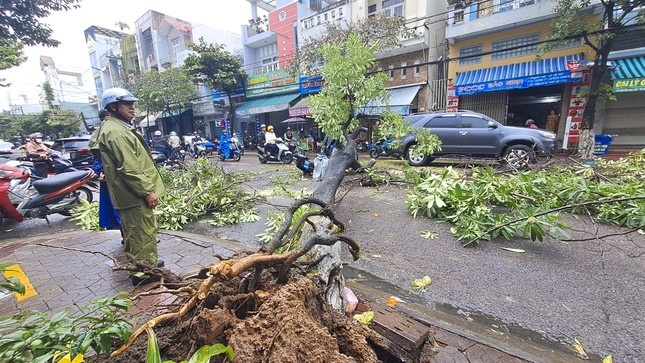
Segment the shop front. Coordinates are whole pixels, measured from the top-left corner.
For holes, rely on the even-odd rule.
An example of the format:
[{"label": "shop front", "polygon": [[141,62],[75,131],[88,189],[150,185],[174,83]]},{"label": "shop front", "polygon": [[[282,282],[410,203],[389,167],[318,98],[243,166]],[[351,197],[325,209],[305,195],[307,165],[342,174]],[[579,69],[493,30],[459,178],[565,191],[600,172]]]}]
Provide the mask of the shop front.
[{"label": "shop front", "polygon": [[582,59],[579,54],[518,63],[458,73],[454,85],[454,94],[449,94],[448,101],[451,109],[465,109],[483,113],[506,125],[523,126],[527,119],[534,119],[540,128],[546,128],[556,132],[564,133],[564,122],[570,90],[571,84],[582,81],[582,72],[578,71],[578,67]]},{"label": "shop front", "polygon": [[613,89],[616,100],[606,102],[602,126],[602,133],[616,135],[613,139],[612,145],[639,148],[645,147],[645,56],[639,56],[612,60],[613,67],[611,74],[613,82]]}]

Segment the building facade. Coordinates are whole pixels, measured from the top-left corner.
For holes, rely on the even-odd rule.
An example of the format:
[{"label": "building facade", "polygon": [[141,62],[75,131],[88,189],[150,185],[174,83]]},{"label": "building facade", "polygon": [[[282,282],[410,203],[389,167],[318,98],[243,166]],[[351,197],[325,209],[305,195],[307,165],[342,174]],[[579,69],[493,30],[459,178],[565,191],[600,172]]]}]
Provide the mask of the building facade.
[{"label": "building facade", "polygon": [[90,26],[84,32],[85,40],[90,60],[90,64],[96,90],[97,99],[102,94],[104,90],[114,87],[119,87],[123,86],[126,73],[124,72],[123,61],[121,46],[121,40],[128,35],[122,32],[112,30],[96,26]]},{"label": "building facade", "polygon": [[[555,46],[546,54],[540,54],[540,44],[549,37],[557,0],[489,0],[476,2],[464,2],[450,1],[448,24],[446,35],[449,47],[449,80],[448,109],[467,109],[484,113],[506,125],[523,126],[527,119],[533,119],[541,129],[548,127],[557,133],[563,149],[575,143],[585,101],[584,94],[590,80],[590,73],[584,70],[587,59],[592,58],[592,50],[586,46],[580,37]],[[582,12],[580,16],[596,17],[590,7],[589,12]],[[554,114],[558,120],[549,123],[549,116]]]}]

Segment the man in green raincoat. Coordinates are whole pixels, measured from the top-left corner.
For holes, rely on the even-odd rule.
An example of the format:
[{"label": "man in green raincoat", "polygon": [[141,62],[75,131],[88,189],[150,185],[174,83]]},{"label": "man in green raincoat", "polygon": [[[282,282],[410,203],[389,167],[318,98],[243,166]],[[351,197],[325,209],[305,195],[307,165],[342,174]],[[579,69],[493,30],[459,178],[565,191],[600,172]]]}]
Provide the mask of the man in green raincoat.
[{"label": "man in green raincoat", "polygon": [[[100,156],[113,204],[119,212],[122,222],[125,253],[130,263],[134,264],[139,261],[147,261],[153,266],[163,266],[163,261],[158,260],[157,247],[157,236],[158,226],[154,210],[158,205],[159,197],[166,192],[160,175],[150,155],[149,150],[143,138],[129,122],[137,115],[133,104],[138,100],[128,91],[121,88],[112,88],[105,91],[101,98],[102,105],[110,113],[92,137],[91,148]],[[134,286],[142,281],[143,277],[131,276]]]}]

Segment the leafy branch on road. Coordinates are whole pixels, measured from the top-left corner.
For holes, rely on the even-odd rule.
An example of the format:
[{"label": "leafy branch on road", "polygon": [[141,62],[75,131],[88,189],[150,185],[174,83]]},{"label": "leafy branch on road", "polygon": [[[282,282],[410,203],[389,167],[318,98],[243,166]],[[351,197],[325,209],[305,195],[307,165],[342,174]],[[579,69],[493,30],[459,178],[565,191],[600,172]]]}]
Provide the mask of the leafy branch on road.
[{"label": "leafy branch on road", "polygon": [[465,177],[450,167],[428,175],[408,176],[416,180],[414,188],[409,189],[406,204],[414,217],[422,215],[452,222],[451,232],[466,246],[501,237],[509,240],[518,236],[542,242],[547,235],[557,240],[570,239],[567,230],[570,226],[560,218],[560,213],[567,211],[574,214],[584,213],[601,222],[638,230],[645,227],[645,181],[643,170],[645,163],[645,151],[640,151],[618,161],[600,161],[596,167],[580,166],[555,167],[551,169],[506,175],[497,174],[491,167],[474,168],[470,177]]},{"label": "leafy branch on road", "polygon": [[[211,213],[210,224],[217,226],[247,222],[251,222],[259,219],[254,203],[264,198],[254,195],[249,195],[240,185],[244,178],[243,174],[227,173],[213,164],[206,158],[200,158],[185,171],[175,170],[159,169],[167,191],[165,195],[161,197],[159,206],[156,211],[160,229],[177,230],[184,225]],[[98,207],[96,203],[85,203],[73,210],[73,218],[82,229],[98,230]]]}]

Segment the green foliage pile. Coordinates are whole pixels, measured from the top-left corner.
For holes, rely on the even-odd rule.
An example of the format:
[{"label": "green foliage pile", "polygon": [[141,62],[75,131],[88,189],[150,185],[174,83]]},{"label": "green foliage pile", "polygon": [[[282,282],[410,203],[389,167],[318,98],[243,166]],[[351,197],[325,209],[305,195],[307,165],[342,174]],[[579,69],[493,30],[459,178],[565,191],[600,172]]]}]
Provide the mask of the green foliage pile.
[{"label": "green foliage pile", "polygon": [[599,221],[634,229],[645,228],[645,150],[618,161],[601,162],[596,166],[559,167],[555,169],[507,175],[499,175],[490,167],[474,168],[471,177],[466,178],[450,167],[443,169],[438,173],[425,176],[418,174],[414,175],[408,171],[406,175],[414,181],[415,186],[409,189],[406,204],[413,216],[423,215],[453,223],[451,231],[463,245],[501,237],[509,240],[518,236],[542,242],[547,235],[556,240],[568,238],[566,230],[569,226],[559,216],[563,212],[588,215]]},{"label": "green foliage pile", "polygon": [[25,287],[18,279],[14,277],[6,278],[4,276],[4,271],[12,271],[9,269],[9,265],[4,264],[0,264],[0,292],[6,291],[11,292],[17,293],[23,295],[24,295],[25,291]]},{"label": "green foliage pile", "polygon": [[122,317],[131,305],[131,300],[117,297],[104,297],[96,300],[81,308],[80,314],[73,315],[67,310],[60,312],[49,318],[46,313],[39,311],[26,311],[0,321],[0,361],[17,363],[24,362],[41,363],[50,362],[58,362],[68,354],[72,360],[79,354],[84,354],[91,348],[98,354],[111,351],[113,343],[117,340],[126,341],[130,338],[132,326]]},{"label": "green foliage pile", "polygon": [[[181,229],[183,225],[195,221],[211,212],[210,224],[217,226],[255,221],[260,218],[254,205],[260,197],[250,195],[239,186],[244,177],[240,174],[229,174],[214,165],[206,158],[200,158],[193,164],[189,165],[186,171],[171,169],[159,168],[160,172],[166,188],[166,194],[161,197],[156,212],[160,229],[176,230]],[[98,230],[98,206],[94,203],[86,203],[74,209],[73,218],[82,229]]]}]

